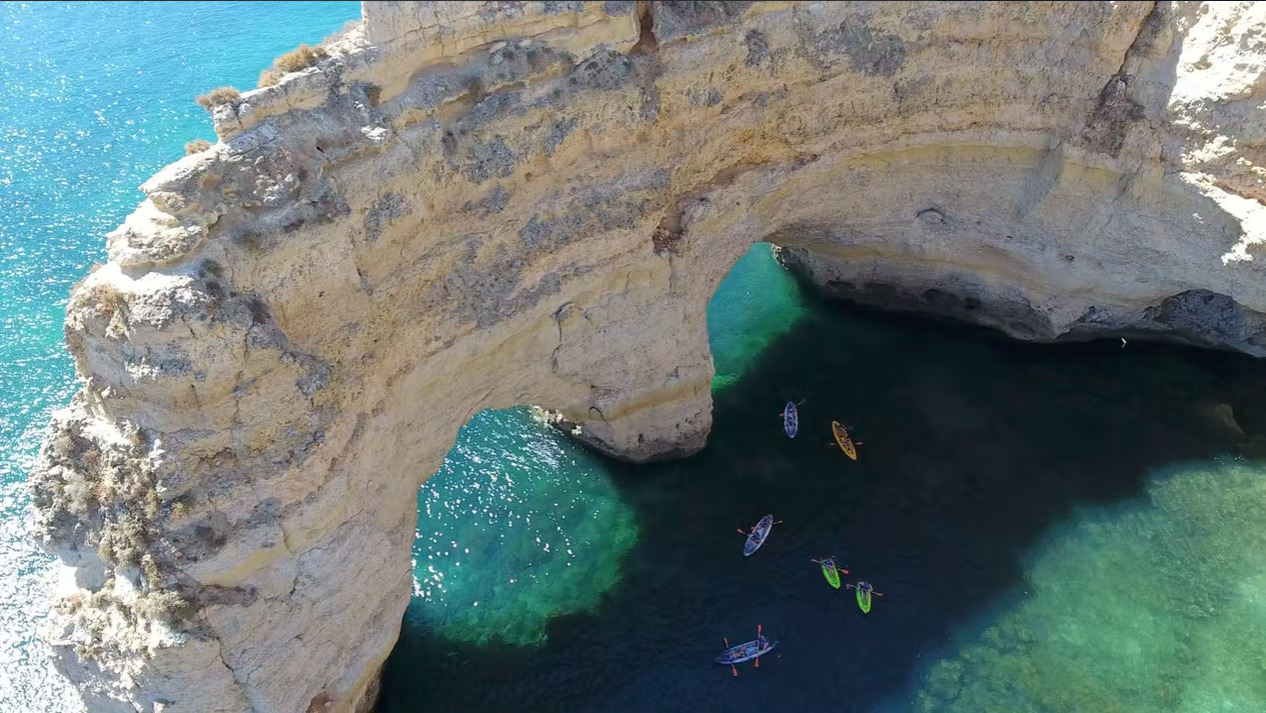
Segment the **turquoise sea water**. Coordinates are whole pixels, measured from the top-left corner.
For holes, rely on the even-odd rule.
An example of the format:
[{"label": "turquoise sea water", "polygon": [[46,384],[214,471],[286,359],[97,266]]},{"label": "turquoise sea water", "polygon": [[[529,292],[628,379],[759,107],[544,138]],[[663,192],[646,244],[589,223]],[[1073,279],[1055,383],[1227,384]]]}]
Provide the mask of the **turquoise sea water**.
[{"label": "turquoise sea water", "polygon": [[[1019,345],[979,330],[825,304],[787,277],[761,244],[726,278],[708,313],[716,368],[716,424],[710,446],[694,459],[640,469],[613,463],[582,450],[540,424],[528,408],[480,414],[467,425],[445,464],[419,492],[416,589],[384,686],[382,712],[504,710],[849,710],[986,712],[1141,711],[1260,713],[1266,706],[1266,472],[1260,456],[1266,431],[1266,367],[1240,357],[1131,343],[1049,347]],[[331,33],[359,13],[359,3],[0,3],[0,366],[0,711],[76,711],[80,705],[47,665],[35,635],[49,583],[48,560],[23,539],[24,479],[47,413],[68,399],[74,380],[60,340],[66,290],[104,253],[104,237],[141,199],[136,186],[211,127],[192,97],[222,83],[247,87],[276,54]],[[743,641],[759,622],[781,642],[778,653],[736,679],[712,661],[724,636]],[[807,561],[832,553],[886,594],[865,617]],[[770,510],[785,520],[758,555],[744,560],[737,532]],[[826,424],[837,419],[856,426],[862,456],[854,464],[826,446]],[[785,439],[777,415],[786,399],[804,400],[800,439]]]},{"label": "turquoise sea water", "polygon": [[22,484],[48,412],[66,403],[74,387],[71,362],[62,345],[62,323],[68,290],[95,262],[104,260],[104,234],[118,225],[142,197],[137,187],[155,171],[182,155],[184,143],[196,137],[213,138],[208,115],[192,99],[219,84],[253,87],[258,74],[276,56],[302,42],[316,42],[359,15],[359,2],[184,2],[180,3],[56,2],[0,2],[0,320],[4,338],[0,342],[0,711],[75,711],[80,705],[49,667],[34,637],[49,586],[48,561],[24,539],[24,515],[29,499]]}]

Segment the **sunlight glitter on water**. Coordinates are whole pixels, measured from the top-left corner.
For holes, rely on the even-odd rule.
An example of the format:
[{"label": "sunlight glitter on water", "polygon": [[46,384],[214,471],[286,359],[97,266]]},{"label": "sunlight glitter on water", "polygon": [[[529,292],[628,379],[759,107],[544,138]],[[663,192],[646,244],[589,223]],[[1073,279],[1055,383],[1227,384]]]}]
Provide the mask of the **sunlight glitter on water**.
[{"label": "sunlight glitter on water", "polygon": [[638,539],[631,509],[623,504],[596,459],[564,439],[524,408],[477,414],[459,435],[458,440],[439,472],[424,485],[419,494],[420,525],[414,547],[415,594],[407,618],[451,639],[481,643],[496,640],[521,646],[544,642],[548,620],[556,615],[589,610],[619,579],[619,560]]},{"label": "sunlight glitter on water", "polygon": [[359,13],[359,3],[282,3],[190,2],[180,4],[79,2],[75,3],[0,2],[0,242],[0,321],[6,338],[0,344],[0,710],[69,713],[83,709],[76,692],[54,670],[36,630],[46,622],[53,574],[51,560],[25,536],[30,500],[25,481],[51,410],[65,405],[75,386],[72,361],[62,341],[62,323],[69,289],[95,262],[104,260],[105,233],[115,228],[143,197],[137,187],[162,166],[183,156],[183,144],[199,135],[211,136],[210,117],[192,98],[221,83],[248,87],[273,58],[301,41],[316,41]]}]

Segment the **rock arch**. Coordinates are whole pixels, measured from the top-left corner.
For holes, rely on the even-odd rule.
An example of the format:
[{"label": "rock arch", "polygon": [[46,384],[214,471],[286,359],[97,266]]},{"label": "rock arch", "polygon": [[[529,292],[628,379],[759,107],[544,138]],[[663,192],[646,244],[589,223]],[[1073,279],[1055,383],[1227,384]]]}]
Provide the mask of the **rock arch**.
[{"label": "rock arch", "polygon": [[772,240],[809,279],[845,296],[958,314],[1033,340],[1140,329],[1262,355],[1266,293],[1253,252],[1263,237],[1266,163],[1260,117],[1266,12],[1250,3],[993,3],[364,2],[364,24],[331,47],[328,60],[213,110],[220,144],[170,165],[143,186],[148,198],[109,239],[110,260],[73,291],[65,333],[84,387],[53,423],[33,477],[37,535],[72,575],[52,637],[61,665],[96,710],[257,711],[352,710],[368,706],[408,598],[416,487],[439,463],[460,425],[478,410],[532,402],[557,410],[599,448],[634,461],[693,453],[710,427],[710,364],[704,311],[717,283],[753,241]]}]

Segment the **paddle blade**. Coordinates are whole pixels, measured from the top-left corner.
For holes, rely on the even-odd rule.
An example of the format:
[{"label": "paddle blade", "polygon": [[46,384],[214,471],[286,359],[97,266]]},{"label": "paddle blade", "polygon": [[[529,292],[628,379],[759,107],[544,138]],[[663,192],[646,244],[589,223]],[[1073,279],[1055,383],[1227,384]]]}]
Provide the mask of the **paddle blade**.
[{"label": "paddle blade", "polygon": [[731,669],[732,667],[733,676],[736,677],[738,676],[736,667],[732,664]]},{"label": "paddle blade", "polygon": [[758,626],[758,639],[761,635],[762,627],[759,623]]},{"label": "paddle blade", "polygon": [[759,658],[758,658],[754,660],[754,666],[755,668],[759,668]]},{"label": "paddle blade", "polygon": [[849,570],[845,569],[844,569],[837,570],[845,575],[849,574]]},{"label": "paddle blade", "polygon": [[879,596],[882,597],[883,595],[882,593],[876,592],[872,592],[875,596]]},{"label": "paddle blade", "polygon": [[723,637],[723,641],[727,649],[729,648],[728,639],[728,637]]},{"label": "paddle blade", "polygon": [[747,532],[741,529],[737,529],[737,532],[740,534],[746,535],[747,533]]}]

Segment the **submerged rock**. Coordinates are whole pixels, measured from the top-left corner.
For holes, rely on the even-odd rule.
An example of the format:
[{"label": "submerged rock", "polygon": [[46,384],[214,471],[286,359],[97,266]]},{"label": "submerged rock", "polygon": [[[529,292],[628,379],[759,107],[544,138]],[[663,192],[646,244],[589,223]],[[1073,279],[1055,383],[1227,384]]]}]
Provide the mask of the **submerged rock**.
[{"label": "submerged rock", "polygon": [[1025,567],[1026,598],[1012,608],[989,612],[993,623],[950,656],[930,666],[913,700],[926,713],[982,713],[1059,710],[1132,711],[1256,711],[1266,697],[1266,682],[1256,664],[1266,653],[1266,588],[1266,500],[1260,465],[1229,461],[1174,469],[1160,475],[1148,488],[1151,497],[1080,517],[1077,525],[1055,535]]},{"label": "submerged rock", "polygon": [[701,449],[712,419],[705,306],[725,273],[754,241],[772,241],[813,282],[845,296],[953,314],[1032,340],[1144,331],[1263,355],[1266,285],[1254,253],[1265,236],[1266,150],[1261,140],[1266,9],[1239,3],[650,3],[364,2],[364,23],[325,50],[328,57],[214,112],[219,144],[167,167],[143,186],[148,199],[109,239],[110,261],[74,290],[65,335],[84,386],[67,413],[54,420],[35,475],[36,536],[69,570],[53,645],[94,710],[162,710],[168,713],[348,711],[369,707],[408,600],[417,485],[437,468],[463,422],[482,409],[534,403],[556,413],[596,448],[637,462]]}]

